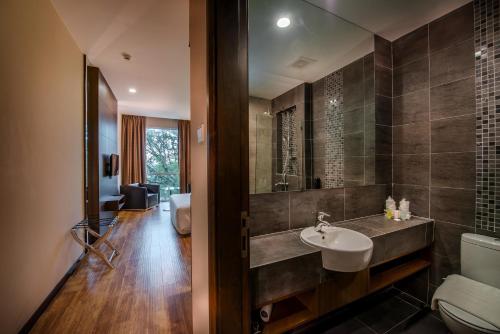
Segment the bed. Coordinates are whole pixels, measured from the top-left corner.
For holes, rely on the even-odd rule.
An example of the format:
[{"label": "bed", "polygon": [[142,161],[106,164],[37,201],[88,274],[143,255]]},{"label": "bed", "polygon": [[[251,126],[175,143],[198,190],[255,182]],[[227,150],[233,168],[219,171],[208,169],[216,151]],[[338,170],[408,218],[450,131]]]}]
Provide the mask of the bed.
[{"label": "bed", "polygon": [[175,194],[170,196],[170,215],[172,224],[179,234],[186,235],[191,233],[191,217],[190,213],[191,205],[190,206],[191,198],[191,194]]}]

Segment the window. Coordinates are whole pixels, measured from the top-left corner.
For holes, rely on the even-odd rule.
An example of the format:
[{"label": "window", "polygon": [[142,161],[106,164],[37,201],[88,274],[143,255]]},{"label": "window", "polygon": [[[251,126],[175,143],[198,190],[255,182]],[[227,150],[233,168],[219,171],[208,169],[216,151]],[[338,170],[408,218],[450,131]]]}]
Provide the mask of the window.
[{"label": "window", "polygon": [[179,179],[178,134],[177,128],[148,128],[146,131],[146,177],[148,183],[160,184],[160,201],[168,201],[171,194],[175,194],[179,193]]}]

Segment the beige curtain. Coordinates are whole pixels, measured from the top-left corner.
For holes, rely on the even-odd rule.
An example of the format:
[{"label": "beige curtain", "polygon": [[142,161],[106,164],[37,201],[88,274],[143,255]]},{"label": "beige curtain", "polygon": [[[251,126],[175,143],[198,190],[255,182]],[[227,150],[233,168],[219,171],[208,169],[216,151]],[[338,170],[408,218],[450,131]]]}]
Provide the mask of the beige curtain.
[{"label": "beige curtain", "polygon": [[122,115],[122,122],[121,136],[122,148],[121,152],[122,156],[122,165],[123,165],[121,173],[122,177],[122,184],[139,183],[145,182],[145,156],[146,134],[146,118],[142,116]]},{"label": "beige curtain", "polygon": [[179,120],[178,123],[179,150],[179,160],[180,182],[180,192],[185,193],[189,191],[190,179],[191,175],[190,174],[190,121],[184,120]]}]

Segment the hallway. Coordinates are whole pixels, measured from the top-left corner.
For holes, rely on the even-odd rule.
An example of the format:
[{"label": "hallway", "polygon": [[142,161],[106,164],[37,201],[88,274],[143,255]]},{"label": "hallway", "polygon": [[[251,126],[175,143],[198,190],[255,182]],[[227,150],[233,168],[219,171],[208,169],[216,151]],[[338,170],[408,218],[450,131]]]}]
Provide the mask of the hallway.
[{"label": "hallway", "polygon": [[113,233],[111,240],[122,253],[112,261],[116,268],[112,270],[94,256],[87,257],[35,325],[31,333],[192,333],[191,306],[191,238],[178,236],[170,222],[170,213],[162,210],[168,206],[165,202],[161,207],[145,212],[121,212],[119,224]]}]

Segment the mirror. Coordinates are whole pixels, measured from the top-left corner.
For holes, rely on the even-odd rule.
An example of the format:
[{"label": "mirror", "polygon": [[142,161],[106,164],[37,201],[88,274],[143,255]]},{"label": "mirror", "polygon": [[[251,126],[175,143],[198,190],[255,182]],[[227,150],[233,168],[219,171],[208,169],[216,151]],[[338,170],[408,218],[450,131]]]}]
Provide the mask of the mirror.
[{"label": "mirror", "polygon": [[306,1],[300,0],[249,0],[249,131],[250,193],[257,193],[366,185],[375,183],[375,124],[374,37],[372,33]]}]

